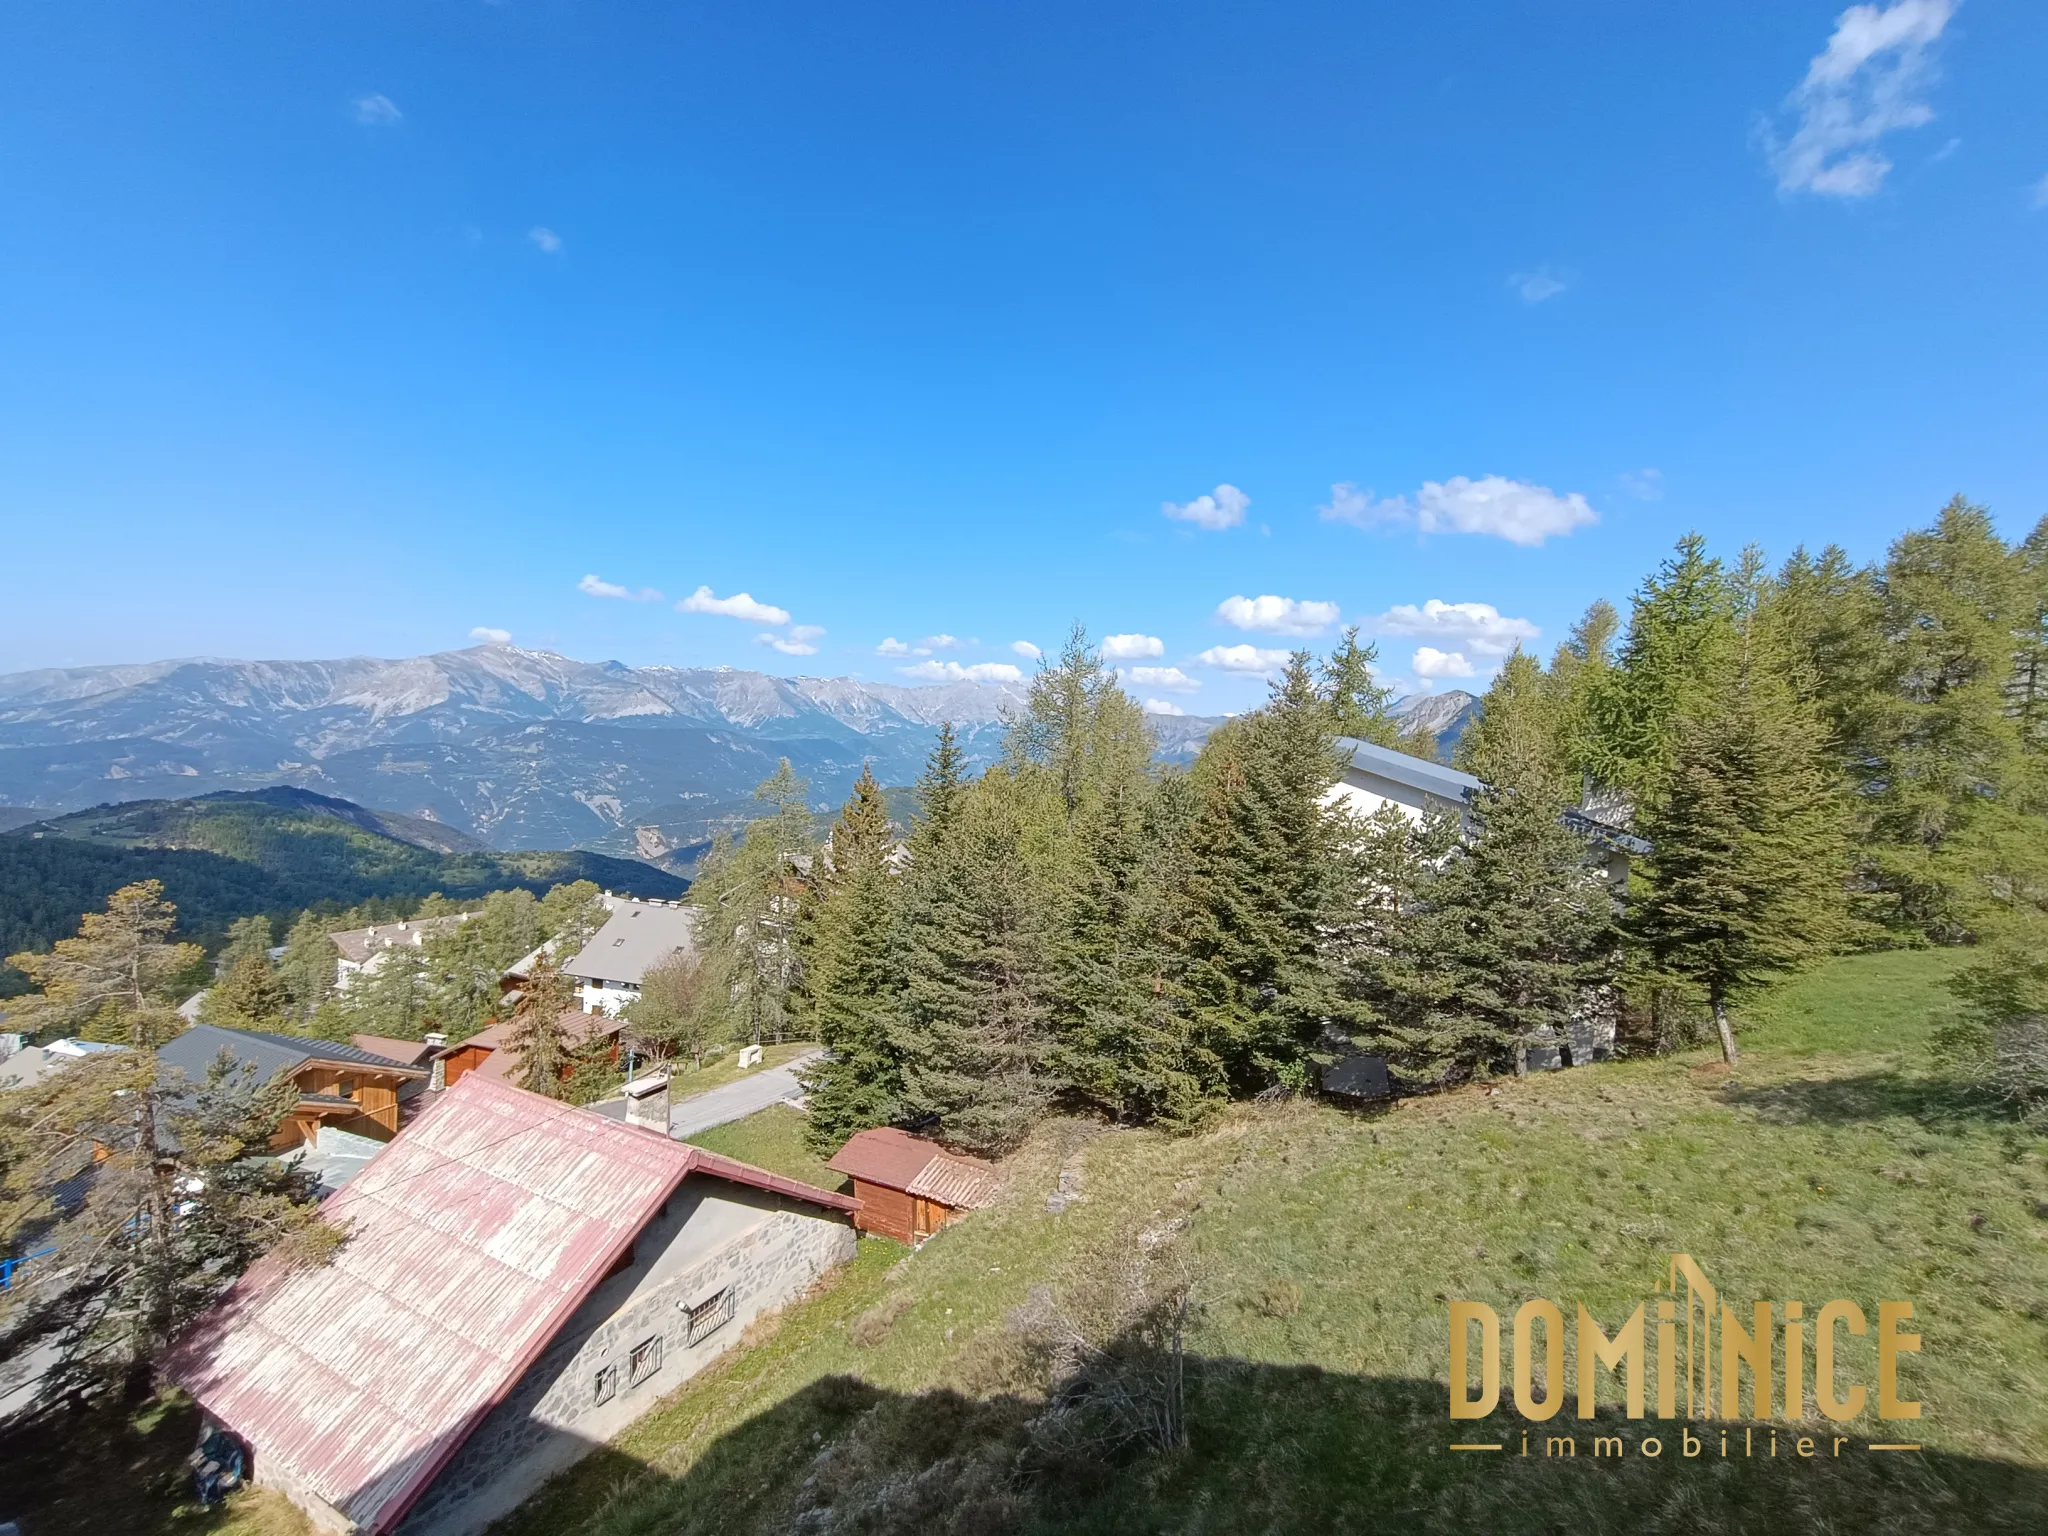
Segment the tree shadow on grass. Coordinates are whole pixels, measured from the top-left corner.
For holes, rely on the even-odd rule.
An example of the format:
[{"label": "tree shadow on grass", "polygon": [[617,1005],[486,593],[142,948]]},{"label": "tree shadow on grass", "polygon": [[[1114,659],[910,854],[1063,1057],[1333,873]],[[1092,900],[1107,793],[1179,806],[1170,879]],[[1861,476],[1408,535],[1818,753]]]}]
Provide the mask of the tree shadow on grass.
[{"label": "tree shadow on grass", "polygon": [[[1189,1446],[1174,1453],[1050,1450],[1032,1428],[1038,1405],[1016,1398],[973,1399],[947,1390],[904,1395],[846,1376],[824,1378],[710,1443],[683,1475],[668,1475],[612,1448],[600,1450],[497,1529],[498,1536],[679,1536],[689,1533],[917,1533],[921,1536],[1036,1536],[1040,1533],[1433,1532],[1685,1532],[1717,1536],[1814,1531],[1910,1536],[1926,1532],[2038,1533],[2048,1500],[2048,1471],[1941,1452],[1876,1452],[1859,1436],[1831,1455],[1833,1426],[1758,1426],[1745,1460],[1741,1425],[1732,1426],[1731,1457],[1720,1456],[1720,1424],[1688,1424],[1701,1452],[1687,1459],[1677,1422],[1560,1418],[1535,1425],[1503,1412],[1479,1422],[1451,1422],[1442,1384],[1219,1359],[1189,1360]],[[1501,1443],[1498,1452],[1452,1451],[1452,1443]],[[1814,1458],[1795,1455],[1797,1434],[1814,1437]],[[1642,1455],[1648,1437],[1661,1437],[1661,1455]],[[1775,1427],[1779,1455],[1766,1454]]]},{"label": "tree shadow on grass", "polygon": [[1965,1081],[1879,1072],[1842,1077],[1797,1080],[1760,1087],[1730,1084],[1721,1091],[1723,1102],[1754,1111],[1763,1122],[1780,1125],[1869,1122],[1906,1118],[1932,1129],[1963,1124],[2006,1121],[2010,1118],[1998,1103]]}]

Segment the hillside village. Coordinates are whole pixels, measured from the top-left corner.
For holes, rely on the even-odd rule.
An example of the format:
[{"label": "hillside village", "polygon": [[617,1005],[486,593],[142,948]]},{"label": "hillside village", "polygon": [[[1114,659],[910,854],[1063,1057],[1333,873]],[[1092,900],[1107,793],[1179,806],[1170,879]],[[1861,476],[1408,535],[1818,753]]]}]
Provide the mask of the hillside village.
[{"label": "hillside village", "polygon": [[[1,1432],[44,1446],[68,1424],[178,1423],[193,1436],[143,1504],[363,1536],[720,1527],[692,1487],[724,1488],[737,1528],[834,1528],[908,1528],[916,1508],[953,1510],[956,1529],[1118,1528],[1139,1488],[1257,1412],[1232,1357],[1415,1379],[1360,1388],[1414,1436],[1460,1383],[1417,1340],[1442,1321],[1365,1272],[1380,1266],[1438,1294],[1467,1280],[1410,1266],[1418,1243],[1492,1296],[1591,1281],[1580,1260],[1678,1240],[1667,1196],[1616,1230],[1579,1179],[1628,1181],[1630,1146],[1690,1188],[1713,1177],[1746,1136],[1791,1148],[1837,1070],[1806,1081],[1777,1031],[1794,1015],[1856,1062],[1902,1059],[1962,1118],[1969,1159],[2005,1136],[2003,1173],[1969,1163],[1985,1243],[2039,1217],[2044,1090],[2027,997],[2009,991],[2047,919],[2033,905],[1983,906],[1986,872],[2017,869],[2040,832],[2022,793],[2042,745],[2011,637],[2039,574],[1962,504],[1902,540],[1882,573],[1798,554],[1774,575],[1732,570],[1688,539],[1620,616],[1599,604],[1549,661],[1510,656],[1447,764],[1403,734],[1359,636],[1289,658],[1263,708],[1213,731],[1188,767],[1160,763],[1149,725],[1082,631],[1042,667],[996,761],[976,774],[942,725],[901,821],[868,771],[822,831],[787,760],[757,788],[755,818],[716,843],[679,901],[575,882],[415,901],[407,912],[239,918],[207,954],[153,881],[124,886],[50,949],[11,957],[38,989],[11,1004],[0,1071]],[[1968,668],[1938,700],[1893,651],[1840,649],[1867,619]],[[741,1496],[695,1423],[746,1434],[792,1482]],[[1743,1284],[1769,1285],[1767,1251],[1807,1242],[1785,1196],[1746,1229]],[[2003,617],[1983,624],[1949,606],[1954,582],[1994,558]],[[1815,1508],[1867,1512],[1883,1504],[1861,1473],[1828,1474]],[[1827,989],[1882,973],[1898,993],[1862,1023]],[[1578,1203],[1537,1232],[1520,1211],[1536,1186],[1568,1177]],[[1949,828],[1931,854],[1896,830],[1903,793]],[[738,1428],[749,1382],[785,1383],[755,1431]],[[1984,1530],[2028,1499],[1982,1473]],[[1461,1498],[1506,1512],[1455,1478],[1427,1493],[1441,1526]],[[1357,1283],[1376,1299],[1340,1324],[1319,1289]],[[2000,1248],[2015,1284],[2040,1282],[2039,1244]],[[1872,1213],[1921,1177],[1907,1168],[1863,1188]],[[1310,1493],[1295,1482],[1276,1527],[1309,1528]],[[1957,1454],[1995,1451],[1974,1419],[1943,1443]],[[1373,1510],[1411,1507],[1370,1475],[1358,1492]],[[1950,788],[1961,752],[1997,794]],[[1680,1155],[1687,1114],[1718,1150]],[[1496,1437],[1532,1421],[1526,1384]],[[1360,1321],[1382,1307],[1410,1320],[1399,1335]],[[1968,734],[1930,726],[1975,700]]]}]

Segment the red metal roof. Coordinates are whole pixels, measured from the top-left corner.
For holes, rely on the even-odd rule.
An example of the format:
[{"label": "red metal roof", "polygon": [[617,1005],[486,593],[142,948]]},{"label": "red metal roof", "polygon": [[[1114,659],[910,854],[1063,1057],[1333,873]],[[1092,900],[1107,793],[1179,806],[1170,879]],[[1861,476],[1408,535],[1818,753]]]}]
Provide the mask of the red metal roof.
[{"label": "red metal roof", "polygon": [[833,1170],[881,1187],[899,1190],[957,1208],[980,1208],[991,1201],[1000,1179],[993,1166],[980,1159],[952,1153],[936,1143],[894,1128],[882,1127],[859,1132],[845,1143],[826,1165]]},{"label": "red metal roof", "polygon": [[323,1208],[323,1218],[347,1226],[348,1238],[327,1265],[295,1269],[262,1260],[178,1343],[167,1373],[207,1410],[371,1535],[389,1528],[511,1387],[683,1178],[698,1171],[842,1212],[859,1203],[471,1073],[449,1089]]}]

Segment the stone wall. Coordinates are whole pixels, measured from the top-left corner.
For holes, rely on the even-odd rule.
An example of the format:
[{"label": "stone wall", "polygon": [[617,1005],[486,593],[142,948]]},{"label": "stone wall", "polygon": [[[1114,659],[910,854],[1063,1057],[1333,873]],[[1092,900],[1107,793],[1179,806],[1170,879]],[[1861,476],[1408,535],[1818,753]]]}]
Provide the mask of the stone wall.
[{"label": "stone wall", "polygon": [[[718,1193],[677,1194],[678,1209],[648,1225],[630,1268],[606,1281],[562,1330],[419,1499],[397,1530],[397,1536],[468,1536],[513,1509],[545,1481],[614,1435],[736,1343],[753,1317],[794,1300],[821,1274],[852,1259],[857,1241],[847,1220],[789,1200],[718,1181],[691,1179],[686,1186],[718,1184]],[[688,1341],[688,1307],[729,1287],[733,1300],[731,1318],[692,1346]],[[629,1379],[628,1357],[636,1346],[655,1336],[661,1339],[662,1367],[636,1386]],[[606,1366],[616,1367],[616,1389],[608,1402],[595,1401],[598,1375]]]}]

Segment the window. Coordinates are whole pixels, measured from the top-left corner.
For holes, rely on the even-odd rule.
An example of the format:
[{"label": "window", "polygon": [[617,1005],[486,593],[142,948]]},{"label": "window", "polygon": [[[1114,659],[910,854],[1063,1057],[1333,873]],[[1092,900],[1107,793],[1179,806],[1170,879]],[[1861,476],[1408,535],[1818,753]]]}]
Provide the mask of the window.
[{"label": "window", "polygon": [[662,1338],[657,1335],[644,1340],[632,1348],[628,1362],[629,1385],[636,1387],[660,1370],[662,1363]]},{"label": "window", "polygon": [[735,1315],[736,1298],[730,1286],[694,1304],[682,1304],[687,1316],[686,1345],[693,1345],[717,1330]]},{"label": "window", "polygon": [[605,1365],[598,1370],[595,1377],[593,1401],[594,1405],[600,1405],[609,1401],[617,1394],[618,1366],[614,1363]]}]

